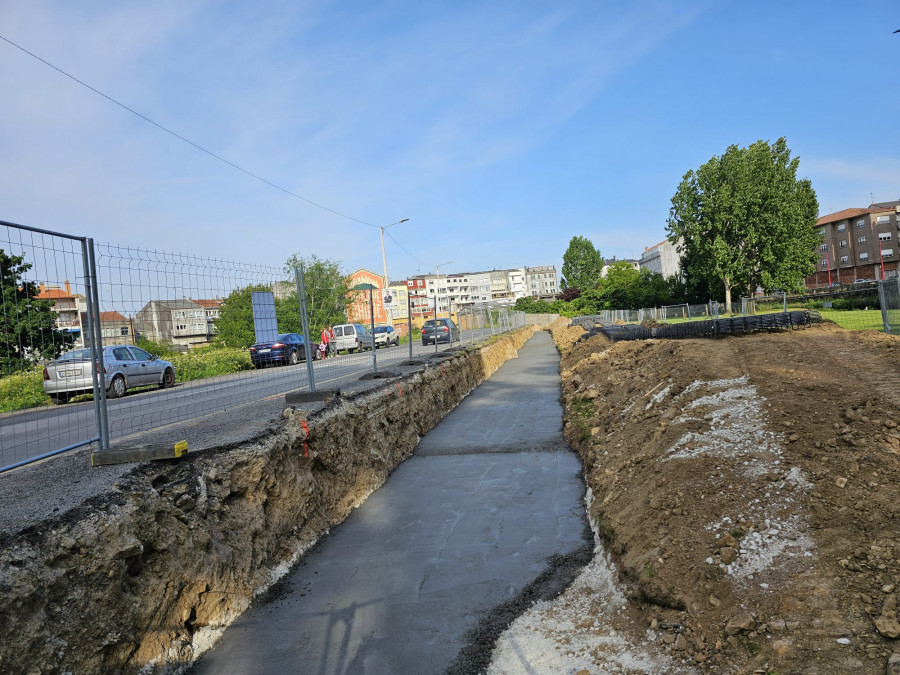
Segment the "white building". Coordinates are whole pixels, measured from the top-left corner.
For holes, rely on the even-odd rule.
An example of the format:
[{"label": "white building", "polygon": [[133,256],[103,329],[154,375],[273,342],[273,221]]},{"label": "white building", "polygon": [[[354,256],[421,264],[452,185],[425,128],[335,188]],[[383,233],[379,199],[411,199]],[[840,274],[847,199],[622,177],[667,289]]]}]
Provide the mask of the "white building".
[{"label": "white building", "polygon": [[532,297],[551,298],[555,296],[559,293],[556,268],[551,265],[533,267],[525,267],[525,273],[527,294]]},{"label": "white building", "polygon": [[639,261],[631,259],[618,260],[615,256],[609,259],[604,259],[604,265],[601,269],[601,273],[600,274],[602,278],[606,278],[609,268],[616,263],[628,263],[633,269],[638,270],[640,269]]},{"label": "white building", "polygon": [[680,257],[678,253],[676,244],[666,240],[656,245],[645,249],[639,262],[641,268],[646,269],[651,272],[659,273],[666,278],[673,276],[680,276],[681,272],[680,265]]}]

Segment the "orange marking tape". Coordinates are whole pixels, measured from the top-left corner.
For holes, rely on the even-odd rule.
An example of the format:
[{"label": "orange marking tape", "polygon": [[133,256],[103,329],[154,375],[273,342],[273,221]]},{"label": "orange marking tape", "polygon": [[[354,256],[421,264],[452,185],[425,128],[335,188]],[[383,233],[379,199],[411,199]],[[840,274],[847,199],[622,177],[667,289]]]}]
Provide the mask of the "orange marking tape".
[{"label": "orange marking tape", "polygon": [[401,385],[398,381],[397,386],[400,396],[401,395],[403,394]]}]

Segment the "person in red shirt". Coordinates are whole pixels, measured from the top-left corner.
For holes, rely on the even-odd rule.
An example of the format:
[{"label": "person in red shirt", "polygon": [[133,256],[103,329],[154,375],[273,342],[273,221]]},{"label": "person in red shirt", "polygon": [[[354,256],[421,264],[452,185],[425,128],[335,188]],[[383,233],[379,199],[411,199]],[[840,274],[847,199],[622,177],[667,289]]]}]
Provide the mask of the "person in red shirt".
[{"label": "person in red shirt", "polygon": [[333,341],[333,335],[327,326],[321,331],[321,340],[319,348],[323,359],[328,358],[329,352],[329,343]]}]

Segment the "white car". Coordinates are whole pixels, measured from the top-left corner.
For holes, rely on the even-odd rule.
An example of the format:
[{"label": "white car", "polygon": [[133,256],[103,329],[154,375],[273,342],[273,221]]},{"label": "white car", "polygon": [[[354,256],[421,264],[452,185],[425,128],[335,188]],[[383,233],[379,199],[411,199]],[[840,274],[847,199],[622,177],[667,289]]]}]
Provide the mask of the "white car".
[{"label": "white car", "polygon": [[374,329],[375,342],[376,348],[384,346],[399,345],[399,335],[392,326],[376,326]]},{"label": "white car", "polygon": [[372,343],[371,333],[366,328],[360,324],[350,323],[352,324],[343,324],[334,326],[332,330],[334,337],[337,351],[347,351],[351,353],[355,352],[356,350],[371,349]]}]

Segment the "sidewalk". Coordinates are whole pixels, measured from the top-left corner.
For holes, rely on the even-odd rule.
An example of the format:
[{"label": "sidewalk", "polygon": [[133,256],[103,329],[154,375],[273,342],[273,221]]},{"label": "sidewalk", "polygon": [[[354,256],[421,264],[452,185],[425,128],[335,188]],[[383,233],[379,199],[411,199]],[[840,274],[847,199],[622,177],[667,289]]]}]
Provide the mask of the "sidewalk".
[{"label": "sidewalk", "polygon": [[195,666],[196,673],[443,673],[456,662],[462,649],[479,640],[467,634],[490,617],[492,610],[519,597],[525,587],[547,569],[549,557],[571,554],[585,545],[584,487],[579,460],[562,441],[557,352],[548,332],[539,332],[509,361],[468,397],[420,442],[413,457],[400,465],[383,487],[309,553],[265,598],[257,601]]}]

